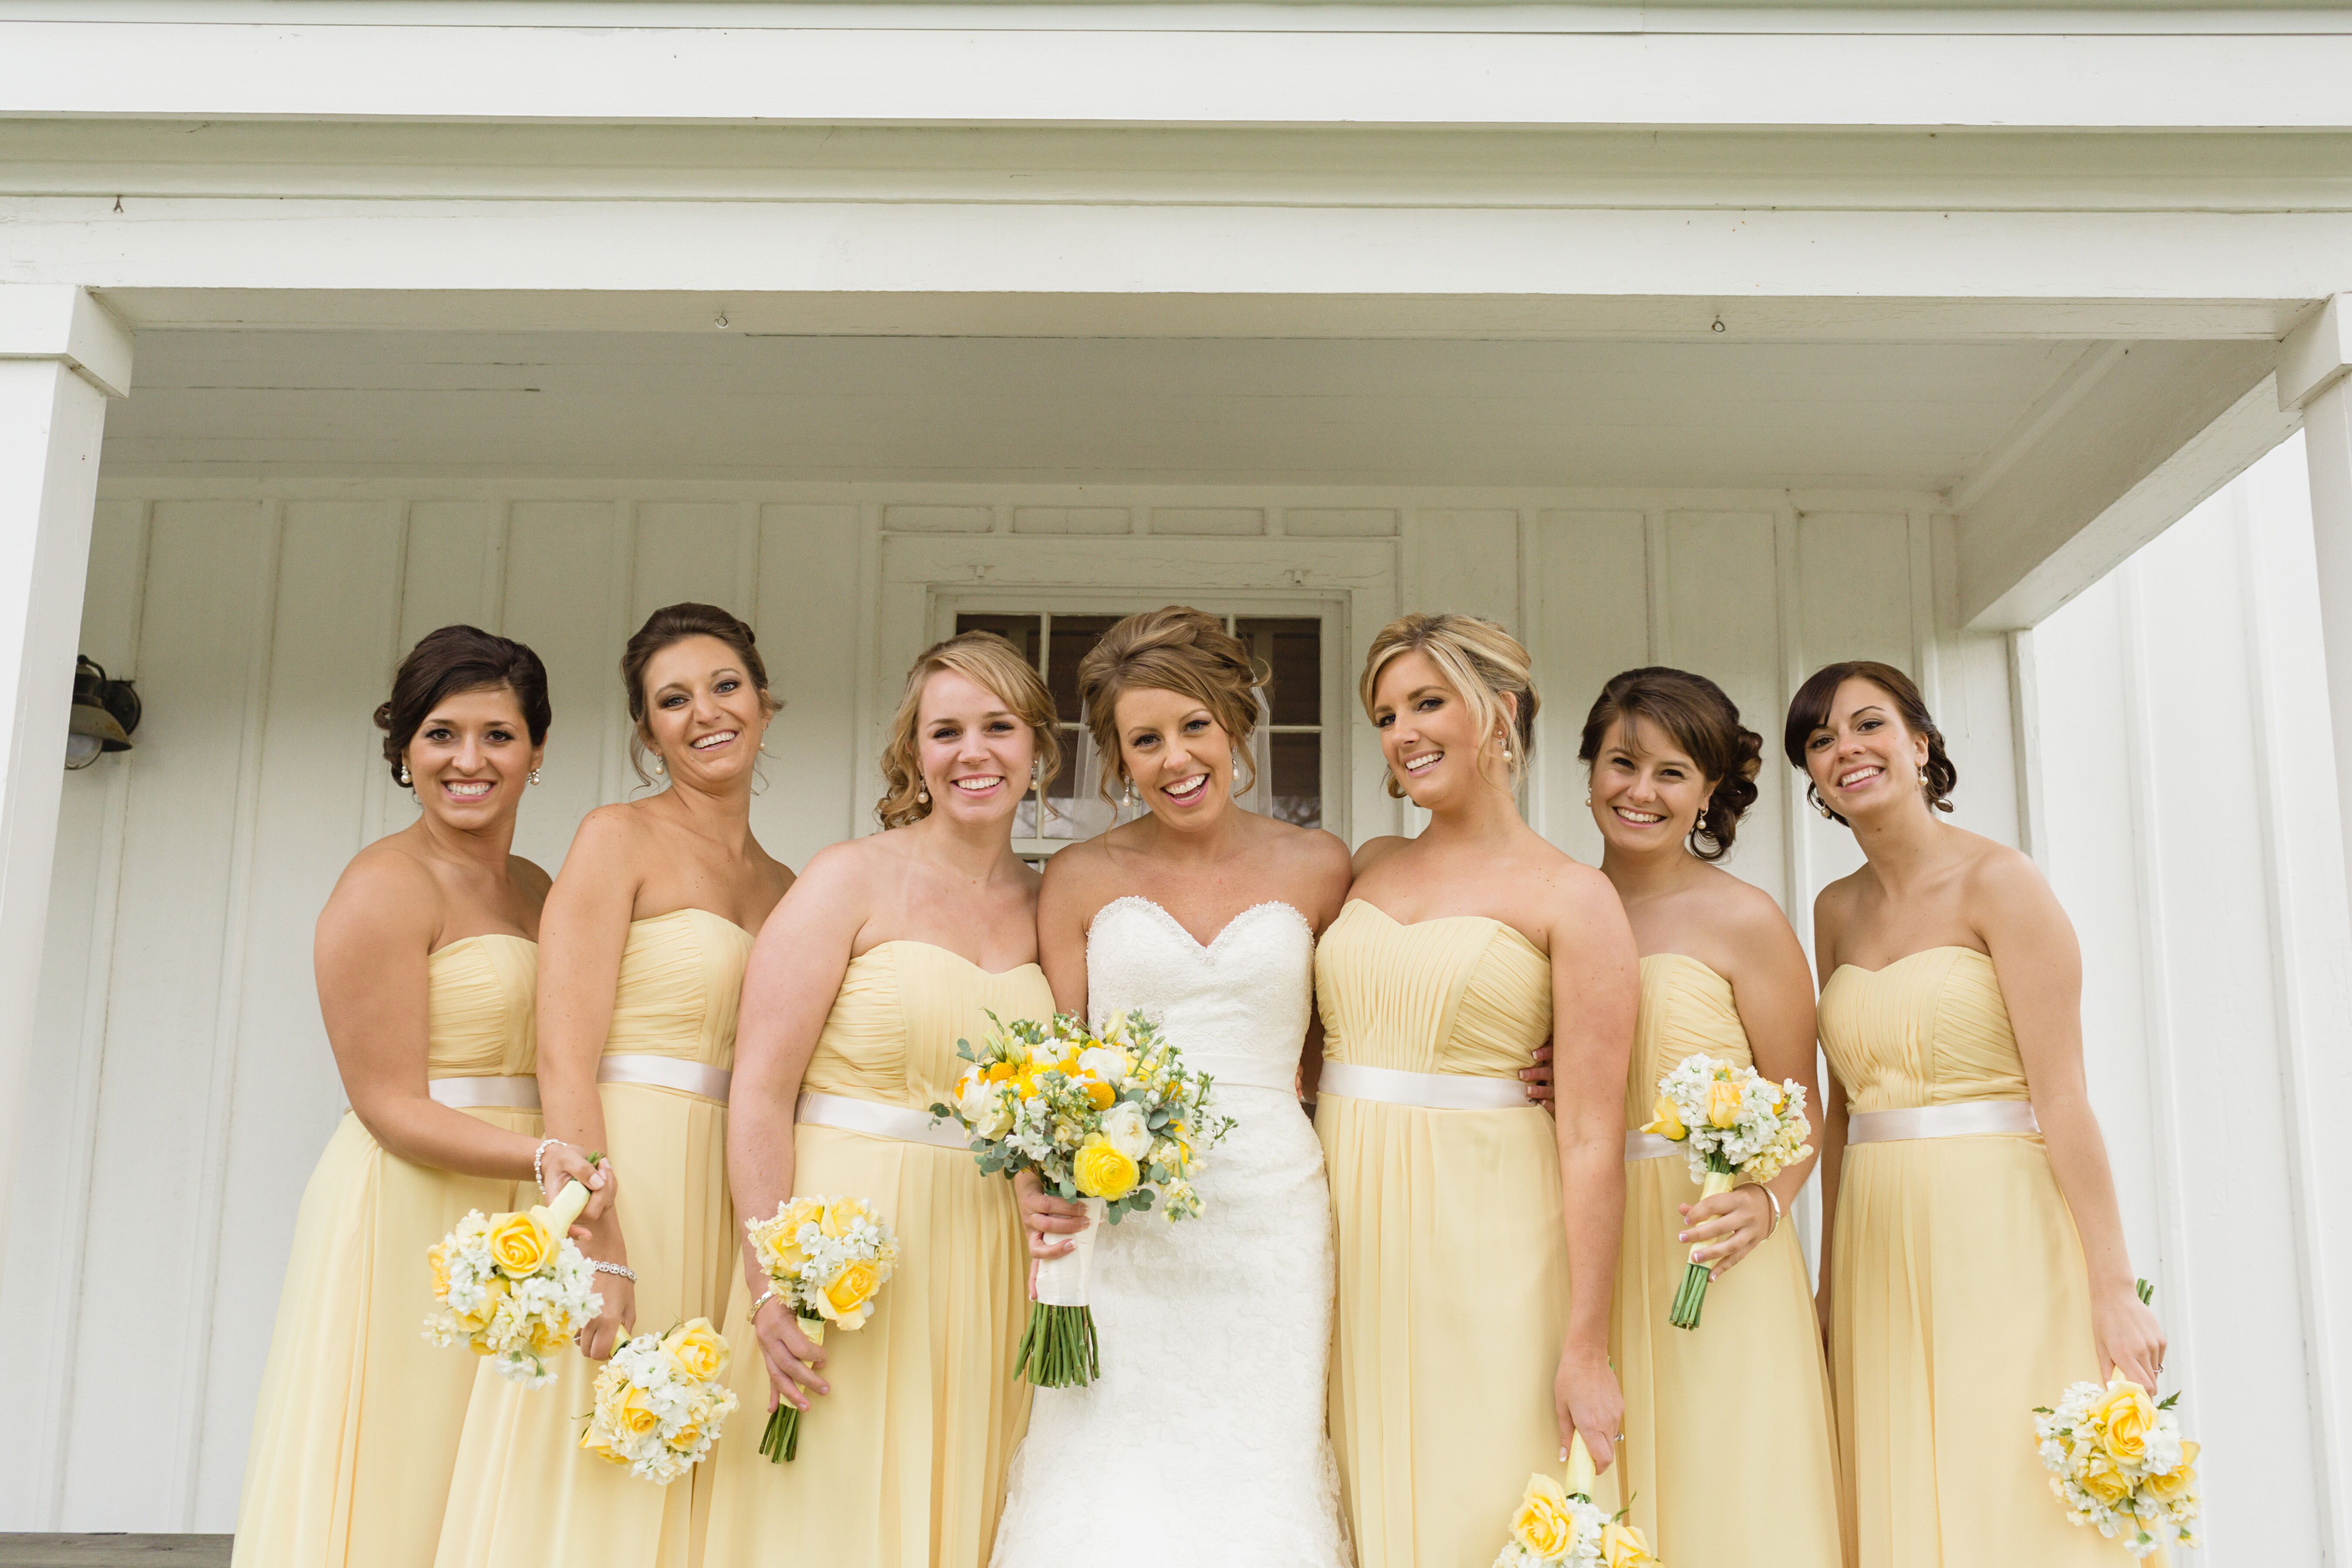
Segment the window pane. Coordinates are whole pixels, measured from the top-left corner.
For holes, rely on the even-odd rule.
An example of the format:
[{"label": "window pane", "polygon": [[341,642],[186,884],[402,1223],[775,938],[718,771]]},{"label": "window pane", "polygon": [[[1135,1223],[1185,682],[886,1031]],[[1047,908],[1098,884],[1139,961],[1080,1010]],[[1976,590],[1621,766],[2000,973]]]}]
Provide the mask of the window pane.
[{"label": "window pane", "polygon": [[955,628],[959,635],[971,631],[993,632],[1008,640],[1034,668],[1038,662],[1038,647],[1041,633],[1041,617],[1034,615],[980,613],[959,613]]},{"label": "window pane", "polygon": [[1280,820],[1304,826],[1322,826],[1320,807],[1320,735],[1307,733],[1276,733],[1266,737],[1272,787],[1267,813]]},{"label": "window pane", "polygon": [[1055,700],[1058,717],[1066,723],[1082,720],[1077,692],[1077,666],[1105,633],[1122,617],[1105,616],[1055,616],[1052,621],[1048,663],[1046,670],[1048,688]]},{"label": "window pane", "polygon": [[1267,693],[1271,722],[1280,725],[1313,725],[1320,723],[1321,669],[1320,648],[1321,621],[1314,618],[1244,618],[1236,622],[1236,632],[1256,660],[1272,673]]}]

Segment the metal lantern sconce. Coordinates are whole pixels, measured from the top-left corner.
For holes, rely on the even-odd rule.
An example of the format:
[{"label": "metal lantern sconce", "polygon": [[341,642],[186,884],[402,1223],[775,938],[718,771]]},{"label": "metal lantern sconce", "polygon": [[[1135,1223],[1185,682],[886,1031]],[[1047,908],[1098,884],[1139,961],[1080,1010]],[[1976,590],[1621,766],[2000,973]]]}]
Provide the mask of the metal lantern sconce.
[{"label": "metal lantern sconce", "polygon": [[111,679],[99,664],[82,655],[77,659],[65,763],[68,771],[87,768],[103,753],[131,750],[131,733],[139,726],[142,706],[131,681]]}]

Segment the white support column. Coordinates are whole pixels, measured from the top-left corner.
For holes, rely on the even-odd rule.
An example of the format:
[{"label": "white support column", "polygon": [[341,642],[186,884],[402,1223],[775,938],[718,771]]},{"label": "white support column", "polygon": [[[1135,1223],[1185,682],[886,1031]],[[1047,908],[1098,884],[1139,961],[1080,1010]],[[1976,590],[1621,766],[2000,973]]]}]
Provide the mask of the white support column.
[{"label": "white support column", "polygon": [[0,1226],[5,1226],[24,1102],[58,812],[72,676],[83,599],[106,401],[128,394],[132,354],[131,334],[78,287],[0,283],[0,693],[11,694],[0,706]]}]

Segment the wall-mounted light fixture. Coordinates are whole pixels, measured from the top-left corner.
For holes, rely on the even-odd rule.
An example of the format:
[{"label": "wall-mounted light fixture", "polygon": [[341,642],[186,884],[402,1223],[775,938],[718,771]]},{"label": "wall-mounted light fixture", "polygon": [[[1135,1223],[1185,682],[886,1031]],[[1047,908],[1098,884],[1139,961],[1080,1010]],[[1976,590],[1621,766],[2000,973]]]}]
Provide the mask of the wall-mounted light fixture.
[{"label": "wall-mounted light fixture", "polygon": [[139,726],[142,708],[132,681],[111,679],[98,663],[82,655],[78,657],[64,767],[74,771],[88,767],[104,752],[131,750],[131,733]]}]

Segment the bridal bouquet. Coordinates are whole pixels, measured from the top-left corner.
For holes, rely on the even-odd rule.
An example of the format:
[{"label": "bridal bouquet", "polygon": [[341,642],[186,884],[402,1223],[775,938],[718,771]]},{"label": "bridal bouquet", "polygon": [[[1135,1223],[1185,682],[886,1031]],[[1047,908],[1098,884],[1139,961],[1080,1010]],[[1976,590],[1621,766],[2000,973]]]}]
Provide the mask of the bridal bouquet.
[{"label": "bridal bouquet", "polygon": [[1089,1223],[1067,1255],[1038,1262],[1036,1298],[1015,1366],[1039,1386],[1064,1387],[1090,1384],[1100,1369],[1087,1290],[1092,1250],[1101,1222],[1155,1208],[1171,1222],[1199,1215],[1202,1205],[1190,1180],[1198,1155],[1222,1139],[1234,1124],[1209,1112],[1212,1079],[1184,1067],[1178,1051],[1141,1013],[1122,1011],[1096,1032],[1073,1015],[1057,1015],[1048,1023],[1001,1021],[978,1047],[960,1039],[958,1054],[971,1064],[959,1079],[954,1104],[933,1104],[932,1114],[961,1123],[983,1173],[1008,1175],[1033,1169],[1049,1192],[1085,1207]]},{"label": "bridal bouquet", "polygon": [[723,1419],[738,1406],[738,1396],[721,1382],[730,1357],[727,1342],[705,1318],[695,1318],[662,1335],[648,1333],[629,1340],[617,1349],[595,1381],[594,1409],[579,1447],[644,1479],[665,1486],[708,1456],[719,1436]]},{"label": "bridal bouquet", "polygon": [[[899,1251],[891,1228],[865,1202],[853,1197],[802,1196],[782,1203],[772,1218],[745,1222],[753,1251],[776,1293],[796,1315],[802,1333],[821,1346],[829,1322],[849,1331],[863,1328],[872,1315],[879,1290],[894,1273]],[[780,1398],[764,1431],[759,1450],[775,1463],[795,1458],[801,1410]]]},{"label": "bridal bouquet", "polygon": [[[2056,1407],[2034,1407],[2038,1455],[2072,1523],[2095,1525],[2106,1539],[2117,1539],[2135,1558],[2145,1558],[2173,1541],[2192,1549],[2198,1542],[2189,1528],[2201,1508],[2194,1466],[2200,1447],[2182,1437],[2174,1410],[2179,1394],[2156,1403],[2140,1385],[2116,1373],[2105,1386],[2086,1380],[2068,1386]],[[2141,1282],[2143,1301],[2151,1293]]]},{"label": "bridal bouquet", "polygon": [[555,1380],[548,1362],[603,1309],[591,1265],[567,1234],[590,1196],[584,1185],[568,1181],[551,1204],[491,1216],[472,1210],[427,1255],[436,1308],[425,1318],[424,1336],[437,1346],[466,1342],[478,1355],[489,1357],[499,1373],[534,1390]]},{"label": "bridal bouquet", "polygon": [[1611,1517],[1591,1500],[1597,1475],[1580,1433],[1572,1437],[1565,1484],[1546,1475],[1532,1475],[1511,1524],[1511,1536],[1492,1568],[1545,1568],[1556,1564],[1580,1568],[1653,1568],[1657,1563],[1640,1530],[1625,1521],[1625,1510]]},{"label": "bridal bouquet", "polygon": [[[1788,1165],[1811,1152],[1802,1087],[1790,1079],[1776,1085],[1748,1067],[1736,1067],[1699,1053],[1686,1058],[1661,1078],[1653,1120],[1641,1130],[1683,1144],[1693,1177],[1702,1183],[1702,1200],[1726,1193],[1739,1182],[1769,1183]],[[1711,1272],[1706,1266],[1693,1260],[1687,1265],[1669,1317],[1674,1326],[1690,1331],[1698,1325]]]}]

